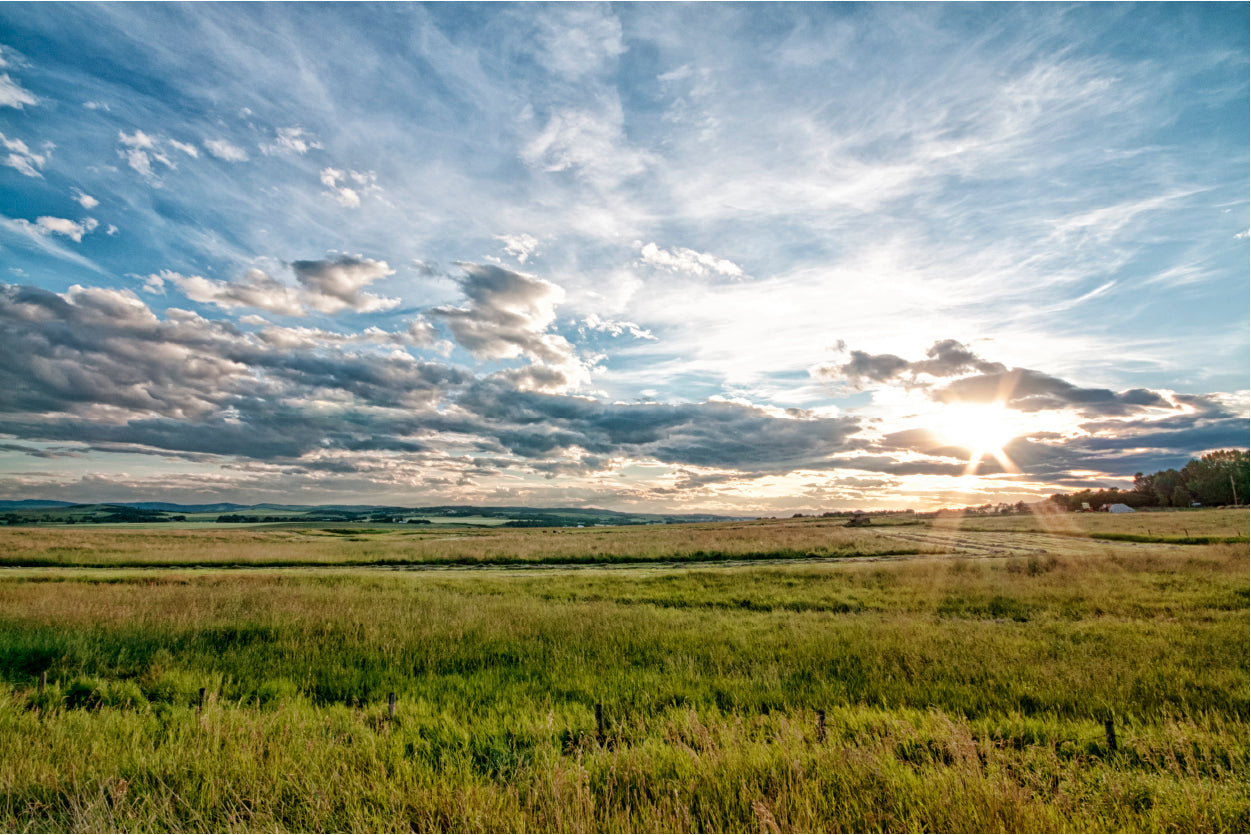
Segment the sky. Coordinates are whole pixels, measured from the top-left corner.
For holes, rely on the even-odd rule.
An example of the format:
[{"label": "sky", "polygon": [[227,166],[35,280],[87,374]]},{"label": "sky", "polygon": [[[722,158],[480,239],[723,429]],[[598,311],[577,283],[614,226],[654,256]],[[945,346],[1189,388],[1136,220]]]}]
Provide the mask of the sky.
[{"label": "sky", "polygon": [[1130,487],[1134,473],[1176,467],[1209,450],[1248,446],[1249,8],[1246,3],[1054,4],[1,4],[0,24],[0,498],[120,501],[519,505],[744,515],[1014,503],[1095,485]]}]

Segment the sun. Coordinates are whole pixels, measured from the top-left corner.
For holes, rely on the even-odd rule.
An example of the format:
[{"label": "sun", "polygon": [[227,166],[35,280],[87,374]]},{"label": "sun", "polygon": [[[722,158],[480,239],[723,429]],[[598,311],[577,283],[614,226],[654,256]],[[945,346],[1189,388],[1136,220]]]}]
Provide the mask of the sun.
[{"label": "sun", "polygon": [[936,415],[931,428],[934,435],[941,441],[967,449],[969,453],[969,472],[974,471],[984,455],[993,455],[1007,471],[1016,471],[1015,467],[1004,451],[1004,447],[1021,433],[1021,427],[1010,412],[997,404],[979,404],[959,403],[949,405]]}]

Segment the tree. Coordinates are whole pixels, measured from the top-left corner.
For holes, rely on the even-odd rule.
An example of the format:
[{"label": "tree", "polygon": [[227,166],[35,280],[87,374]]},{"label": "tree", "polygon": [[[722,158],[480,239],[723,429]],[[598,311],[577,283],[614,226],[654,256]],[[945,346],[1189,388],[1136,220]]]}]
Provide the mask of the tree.
[{"label": "tree", "polygon": [[1213,452],[1191,461],[1182,469],[1181,474],[1187,489],[1194,498],[1206,505],[1219,505],[1245,503],[1248,498],[1248,485],[1250,472],[1248,451],[1230,449]]}]

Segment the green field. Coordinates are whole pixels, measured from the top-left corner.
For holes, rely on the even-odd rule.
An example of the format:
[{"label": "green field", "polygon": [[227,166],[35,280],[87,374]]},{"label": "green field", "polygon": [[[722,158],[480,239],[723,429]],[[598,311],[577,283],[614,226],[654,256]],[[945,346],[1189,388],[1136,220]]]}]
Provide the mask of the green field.
[{"label": "green field", "polygon": [[[0,760],[0,827],[7,831],[295,830],[652,831],[1247,831],[1248,825],[1249,608],[1246,544],[1247,512],[1233,510],[1114,517],[1080,514],[849,529],[830,519],[601,529],[425,531],[363,525],[175,530],[12,528],[0,530]],[[1210,544],[1174,543],[1187,527]],[[1164,541],[1094,539],[1110,533]]]}]

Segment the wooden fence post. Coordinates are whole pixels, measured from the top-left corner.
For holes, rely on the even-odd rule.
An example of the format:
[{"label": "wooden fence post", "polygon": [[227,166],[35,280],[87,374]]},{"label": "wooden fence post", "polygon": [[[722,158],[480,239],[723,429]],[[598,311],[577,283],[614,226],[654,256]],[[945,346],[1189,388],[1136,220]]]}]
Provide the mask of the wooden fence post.
[{"label": "wooden fence post", "polygon": [[1105,730],[1105,734],[1108,747],[1113,753],[1118,749],[1113,719],[1109,718],[1104,722]]},{"label": "wooden fence post", "polygon": [[824,742],[826,738],[826,714],[824,710],[817,710],[817,737],[818,741]]},{"label": "wooden fence post", "polygon": [[388,696],[388,719],[393,720],[395,715],[397,703],[397,696],[395,692],[391,691]]},{"label": "wooden fence post", "polygon": [[595,703],[595,711],[597,727],[597,739],[602,746],[606,738],[603,708],[602,703]]},{"label": "wooden fence post", "polygon": [[203,710],[204,706],[206,691],[206,687],[200,687],[198,695],[198,710],[201,711]]}]

